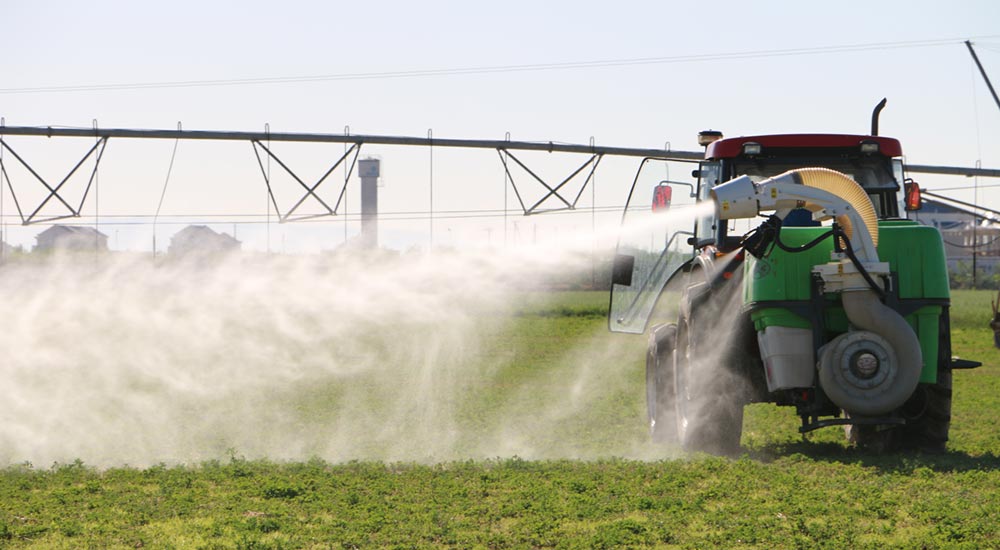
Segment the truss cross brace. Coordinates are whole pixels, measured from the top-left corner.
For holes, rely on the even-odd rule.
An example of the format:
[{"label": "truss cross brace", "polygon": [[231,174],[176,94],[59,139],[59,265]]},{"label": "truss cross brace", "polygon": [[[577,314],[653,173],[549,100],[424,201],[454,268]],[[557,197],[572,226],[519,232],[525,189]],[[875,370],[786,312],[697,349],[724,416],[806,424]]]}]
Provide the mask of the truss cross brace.
[{"label": "truss cross brace", "polygon": [[[555,186],[551,186],[508,150],[503,148],[497,148],[498,154],[513,188],[524,214],[528,215],[575,209],[578,202],[584,191],[593,179],[597,167],[603,157],[603,153],[595,153],[568,176]],[[507,158],[511,159],[531,176],[548,191],[544,196],[529,207],[525,205],[520,192],[511,173]],[[560,190],[570,181],[589,166],[590,169],[582,187],[572,201],[560,194]],[[566,207],[542,210],[538,208],[551,197],[557,197]]]},{"label": "truss cross brace", "polygon": [[[0,137],[0,147],[7,151],[48,190],[48,194],[29,215],[25,216],[15,192],[1,154],[0,156],[0,176],[6,184],[11,193],[23,225],[48,222],[80,216],[87,197],[96,177],[101,160],[108,140],[108,136],[98,137],[95,143],[58,184],[53,187],[42,177],[4,140]],[[96,151],[96,159],[87,184],[78,206],[74,208],[60,193],[65,184],[77,171]],[[40,212],[54,197],[70,212],[65,215],[36,219]]]},{"label": "truss cross brace", "polygon": [[[266,146],[259,140],[251,140],[251,142],[273,206],[278,214],[280,223],[303,220],[336,215],[340,205],[342,203],[350,176],[356,166],[362,143],[354,143],[312,186],[308,185],[283,162]],[[304,188],[305,193],[287,212],[282,213],[274,195],[268,171],[265,167],[260,153],[261,149]],[[334,207],[332,208],[317,195],[316,190],[352,153],[354,154],[349,170]],[[306,215],[291,217],[295,211],[311,196],[328,211],[324,214]]]}]

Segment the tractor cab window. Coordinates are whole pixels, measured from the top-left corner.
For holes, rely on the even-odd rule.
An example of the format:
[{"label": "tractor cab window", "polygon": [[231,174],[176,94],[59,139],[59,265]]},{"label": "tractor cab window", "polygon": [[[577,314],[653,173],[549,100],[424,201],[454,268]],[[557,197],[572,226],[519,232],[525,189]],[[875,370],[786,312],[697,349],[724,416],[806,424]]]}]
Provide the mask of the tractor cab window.
[{"label": "tractor cab window", "polygon": [[[712,188],[720,183],[721,173],[721,164],[716,162],[705,162],[700,166],[697,195],[699,203],[712,201],[709,195]],[[697,218],[695,225],[695,245],[699,247],[706,243],[714,243],[718,237],[719,221],[715,218],[714,209],[704,213]]]},{"label": "tractor cab window", "polygon": [[[900,189],[903,189],[905,180],[905,176],[903,162],[903,158],[894,158],[892,161],[894,180],[895,179]],[[909,217],[909,211],[906,207],[906,193],[897,193],[897,213],[904,213],[904,217]]]},{"label": "tractor cab window", "polygon": [[858,183],[868,194],[872,201],[879,219],[898,217],[899,209],[897,199],[898,192],[901,188],[901,180],[898,180],[894,166],[886,157],[877,156],[848,158],[844,157],[803,157],[790,158],[739,159],[731,164],[729,178],[747,174],[756,181],[779,175],[789,170],[806,167],[824,167],[843,173]]}]

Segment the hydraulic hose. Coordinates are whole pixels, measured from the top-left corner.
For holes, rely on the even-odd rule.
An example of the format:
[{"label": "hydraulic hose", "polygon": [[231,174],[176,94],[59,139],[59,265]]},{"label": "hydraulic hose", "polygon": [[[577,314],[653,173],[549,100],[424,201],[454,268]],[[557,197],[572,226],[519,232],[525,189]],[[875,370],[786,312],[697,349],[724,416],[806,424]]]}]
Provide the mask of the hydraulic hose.
[{"label": "hydraulic hose", "polygon": [[855,267],[862,276],[866,282],[881,300],[885,297],[885,291],[873,279],[855,253],[851,244],[850,240],[841,229],[837,228],[827,235],[837,235],[844,247],[844,251]]},{"label": "hydraulic hose", "polygon": [[797,253],[806,251],[816,246],[828,238],[834,235],[834,231],[829,231],[822,234],[806,244],[796,247],[788,246],[781,241],[780,232],[777,233],[775,237],[775,242],[779,248],[790,253]]}]

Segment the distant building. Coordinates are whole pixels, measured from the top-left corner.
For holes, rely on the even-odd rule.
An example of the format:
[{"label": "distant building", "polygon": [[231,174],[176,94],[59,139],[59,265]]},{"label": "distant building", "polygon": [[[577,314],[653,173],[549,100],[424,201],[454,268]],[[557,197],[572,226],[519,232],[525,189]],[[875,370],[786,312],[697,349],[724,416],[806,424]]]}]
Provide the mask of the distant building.
[{"label": "distant building", "polygon": [[960,262],[970,263],[975,255],[978,268],[992,272],[1000,262],[1000,220],[988,214],[982,214],[931,199],[924,199],[921,210],[910,213],[910,218],[923,224],[938,228],[945,244],[945,251],[950,269],[954,267]]},{"label": "distant building", "polygon": [[168,250],[169,255],[177,257],[209,257],[241,250],[241,242],[233,237],[225,233],[218,233],[205,225],[190,225],[181,230],[172,237]]},{"label": "distant building", "polygon": [[22,252],[23,250],[20,246],[16,247],[12,247],[7,243],[1,240],[0,241],[0,260],[4,260],[9,257],[13,254]]},{"label": "distant building", "polygon": [[77,226],[56,224],[36,235],[36,241],[35,252],[87,251],[91,252],[95,251],[104,252],[108,250],[108,236],[90,226]]}]

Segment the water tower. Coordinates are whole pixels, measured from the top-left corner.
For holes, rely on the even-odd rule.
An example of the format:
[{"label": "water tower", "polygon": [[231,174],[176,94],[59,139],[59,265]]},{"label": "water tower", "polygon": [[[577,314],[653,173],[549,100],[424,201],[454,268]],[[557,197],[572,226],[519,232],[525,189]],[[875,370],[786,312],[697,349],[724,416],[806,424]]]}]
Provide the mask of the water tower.
[{"label": "water tower", "polygon": [[361,180],[361,242],[363,247],[373,249],[378,247],[378,180],[380,176],[380,160],[375,158],[367,158],[359,161],[359,176]]}]

